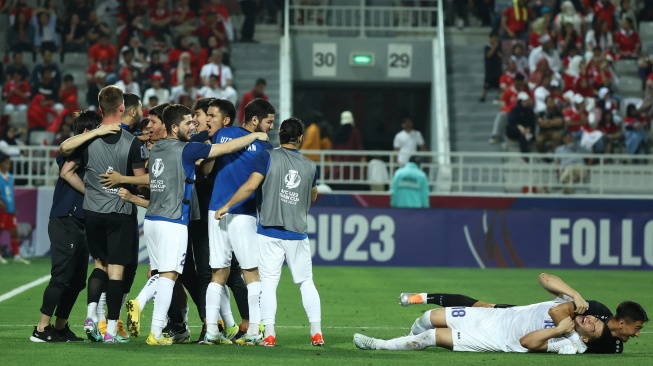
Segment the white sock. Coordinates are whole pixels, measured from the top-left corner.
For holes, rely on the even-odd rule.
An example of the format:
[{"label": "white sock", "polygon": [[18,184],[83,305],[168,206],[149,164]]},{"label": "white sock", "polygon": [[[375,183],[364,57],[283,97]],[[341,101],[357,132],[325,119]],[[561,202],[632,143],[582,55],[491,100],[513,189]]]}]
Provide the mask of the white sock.
[{"label": "white sock", "polygon": [[183,321],[184,323],[188,323],[188,319],[189,307],[188,304],[186,307],[182,309],[182,315]]},{"label": "white sock", "polygon": [[111,335],[115,337],[117,333],[117,320],[108,320],[107,323],[107,328],[106,332]]},{"label": "white sock", "polygon": [[121,312],[128,298],[129,293],[124,293],[123,295],[121,304],[119,314],[119,318],[121,314]]},{"label": "white sock", "polygon": [[261,314],[261,319],[265,327],[266,336],[271,335],[277,337],[274,328],[277,305],[276,291],[278,284],[278,280],[274,280],[262,279],[261,282],[260,308]]},{"label": "white sock", "polygon": [[222,292],[223,291],[222,286],[215,282],[210,282],[207,288],[206,297],[206,318],[207,332],[215,336],[218,332],[218,315],[220,311],[220,300]]},{"label": "white sock", "polygon": [[317,333],[321,333],[321,307],[319,294],[312,279],[312,278],[304,281],[299,284],[303,305],[311,325],[311,336]]},{"label": "white sock", "polygon": [[102,320],[106,321],[106,313],[105,315],[106,307],[106,292],[103,292],[97,304],[97,309],[96,309],[98,321],[102,321]]},{"label": "white sock", "polygon": [[420,317],[416,319],[411,329],[411,335],[418,335],[423,333],[430,329],[434,329],[430,319],[432,310],[429,310],[424,313]]},{"label": "white sock", "polygon": [[426,293],[420,293],[420,295],[422,299],[422,304],[427,304],[427,300],[428,294]]},{"label": "white sock", "polygon": [[249,319],[249,326],[247,332],[248,335],[257,335],[259,332],[259,324],[261,320],[261,313],[259,301],[260,299],[261,285],[261,281],[257,281],[251,283],[247,285],[248,297]]},{"label": "white sock", "polygon": [[436,330],[434,329],[417,335],[401,337],[385,341],[379,341],[377,344],[377,349],[394,350],[420,350],[432,346],[436,346]]},{"label": "white sock", "polygon": [[264,325],[265,334],[266,338],[268,336],[272,336],[276,338],[275,325],[273,324],[266,324],[268,325]]},{"label": "white sock", "polygon": [[155,297],[157,290],[157,284],[159,277],[158,273],[152,276],[148,280],[143,288],[139,293],[136,299],[138,301],[141,312],[145,307],[145,305]]},{"label": "white sock", "polygon": [[175,283],[173,280],[164,277],[160,277],[157,282],[157,293],[158,295],[154,305],[151,327],[151,331],[154,335],[156,339],[160,339],[162,335],[162,331],[167,322],[167,315],[173,295],[173,290]]},{"label": "white sock", "polygon": [[232,327],[235,325],[235,321],[233,315],[231,307],[230,299],[230,295],[228,287],[225,284],[222,288],[222,293],[220,299],[220,308],[219,313],[226,327]]},{"label": "white sock", "polygon": [[87,318],[91,318],[94,322],[98,322],[98,316],[97,311],[98,303],[94,302],[93,303],[89,303],[87,306]]}]

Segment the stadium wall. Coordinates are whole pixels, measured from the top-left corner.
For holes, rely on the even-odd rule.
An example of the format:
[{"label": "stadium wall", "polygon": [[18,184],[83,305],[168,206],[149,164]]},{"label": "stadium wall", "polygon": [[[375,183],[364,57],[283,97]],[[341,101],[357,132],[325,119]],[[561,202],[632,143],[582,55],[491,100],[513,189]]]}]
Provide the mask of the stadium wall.
[{"label": "stadium wall", "polygon": [[[606,269],[652,269],[653,263],[653,199],[514,198],[510,197],[431,197],[431,209],[389,209],[389,197],[384,195],[336,195],[321,195],[309,213],[308,230],[315,265],[329,265],[512,268],[581,268]],[[26,240],[24,249],[37,256],[47,255],[49,251],[47,225],[53,188],[16,189],[19,222],[29,222],[35,228],[30,242]],[[140,259],[146,261],[146,253],[142,249]],[[144,214],[142,209],[138,214],[141,224]]]}]

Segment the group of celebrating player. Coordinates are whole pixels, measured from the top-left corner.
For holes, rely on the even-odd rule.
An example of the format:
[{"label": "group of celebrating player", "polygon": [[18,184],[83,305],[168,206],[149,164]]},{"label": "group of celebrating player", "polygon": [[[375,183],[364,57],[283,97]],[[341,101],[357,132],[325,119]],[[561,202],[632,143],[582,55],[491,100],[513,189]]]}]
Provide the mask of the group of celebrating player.
[{"label": "group of celebrating player", "polygon": [[[311,254],[307,234],[307,211],[317,196],[315,164],[298,152],[303,141],[304,125],[298,118],[288,118],[279,128],[280,147],[275,149],[266,141],[274,123],[275,109],[267,100],[256,99],[246,105],[243,126],[233,126],[236,112],[231,101],[209,98],[199,99],[191,109],[181,105],[162,104],[150,110],[145,135],[134,136],[142,118],[142,104],[134,94],[125,94],[116,86],[107,86],[98,94],[101,116],[92,111],[81,112],[75,119],[75,136],[62,143],[57,158],[61,175],[56,185],[48,230],[51,242],[52,278],[44,293],[40,320],[29,339],[35,342],[83,341],[69,329],[68,318],[79,293],[85,288],[89,252],[96,265],[88,279],[87,318],[83,329],[92,342],[123,343],[140,334],[141,311],[156,296],[147,345],[168,345],[189,340],[187,290],[196,305],[204,326],[196,343],[276,346],[275,316],[277,308],[276,291],[285,259],[296,282],[310,323],[310,341],[313,346],[323,346],[320,298],[313,281]],[[489,352],[621,353],[628,339],[638,336],[648,317],[641,305],[627,300],[618,306],[615,316],[601,302],[587,301],[558,277],[541,274],[540,285],[556,296],[556,300],[523,306],[493,305],[463,295],[410,293],[401,294],[401,305],[438,304],[445,308],[427,311],[412,324],[410,335],[385,341],[355,333],[354,344],[360,349],[413,350],[434,346],[460,351]],[[127,301],[135,276],[138,259],[138,228],[135,204],[147,208],[143,229],[150,264],[149,279],[136,298]],[[236,325],[231,309],[229,288],[233,292],[243,323]],[[119,318],[124,304],[127,310],[127,327]]]},{"label": "group of celebrating player", "polygon": [[[83,340],[70,331],[67,320],[76,298],[83,288],[88,254],[94,259],[95,267],[88,279],[87,318],[83,328],[91,342],[122,343],[140,334],[140,315],[147,303],[155,297],[150,334],[145,342],[149,345],[167,345],[190,340],[186,293],[179,283],[183,284],[197,306],[204,327],[197,343],[275,346],[276,289],[284,260],[288,263],[295,283],[299,286],[310,323],[310,341],[313,346],[323,346],[320,299],[312,279],[312,266],[306,228],[308,209],[317,196],[315,164],[298,152],[303,141],[304,123],[297,118],[288,118],[279,128],[280,147],[275,149],[268,143],[268,132],[273,128],[275,108],[264,99],[256,99],[246,105],[243,126],[234,126],[235,108],[231,102],[222,99],[204,98],[197,101],[192,110],[182,105],[160,105],[150,110],[144,138],[133,134],[141,125],[142,104],[136,96],[124,93],[116,86],[106,86],[98,97],[102,117],[91,111],[80,112],[75,121],[77,135],[61,143],[60,178],[55,189],[49,229],[52,255],[52,278],[44,294],[41,318],[30,339],[35,342],[62,342]],[[143,229],[150,265],[149,280],[135,299],[127,301],[138,263],[138,229],[135,204],[147,208]],[[229,288],[234,292],[243,322],[237,326],[231,313]],[[126,327],[119,317],[124,303],[128,312]],[[57,318],[54,325],[50,324],[55,308]],[[63,235],[67,225],[75,229]],[[219,328],[220,317],[224,326]]]}]

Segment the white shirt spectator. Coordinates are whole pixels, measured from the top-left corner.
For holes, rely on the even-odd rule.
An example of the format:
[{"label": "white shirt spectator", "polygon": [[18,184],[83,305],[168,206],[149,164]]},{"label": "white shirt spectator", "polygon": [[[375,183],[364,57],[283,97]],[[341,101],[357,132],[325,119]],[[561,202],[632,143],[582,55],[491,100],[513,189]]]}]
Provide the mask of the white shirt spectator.
[{"label": "white shirt spectator", "polygon": [[370,160],[367,164],[367,177],[370,184],[381,184],[381,185],[389,183],[389,176],[387,168],[385,162],[379,159],[374,158]]},{"label": "white shirt spectator", "polygon": [[[199,91],[197,88],[193,87],[188,90],[184,89],[184,85],[179,85],[172,88],[171,93],[170,102],[177,104],[183,104],[183,99],[189,98],[194,101],[200,98]],[[161,104],[164,102],[160,100]]]},{"label": "white shirt spectator", "polygon": [[219,86],[224,87],[233,79],[232,71],[230,67],[223,64],[208,63],[201,68],[200,74],[200,78],[207,83],[210,75],[219,75]]},{"label": "white shirt spectator", "polygon": [[409,132],[403,130],[395,135],[393,143],[393,147],[399,151],[397,161],[400,166],[404,165],[409,161],[412,154],[417,151],[419,147],[423,146],[425,142],[421,133],[416,130],[412,130]]},{"label": "white shirt spectator", "polygon": [[538,86],[533,92],[534,96],[534,112],[536,115],[541,112],[546,111],[546,102],[545,104],[546,97],[550,95],[550,91],[546,87],[542,86]]},{"label": "white shirt spectator", "polygon": [[120,80],[115,83],[116,87],[117,85],[123,92],[124,93],[131,93],[137,95],[140,99],[141,95],[140,88],[138,84],[137,83],[132,81],[131,83],[127,84],[126,85],[124,81]]},{"label": "white shirt spectator", "polygon": [[538,62],[541,58],[546,58],[551,69],[553,71],[557,74],[562,70],[562,62],[559,55],[558,51],[554,49],[550,49],[547,53],[544,49],[543,46],[539,46],[531,50],[529,57],[529,68],[531,72],[535,70]]},{"label": "white shirt spectator", "polygon": [[157,97],[159,104],[164,103],[165,103],[170,100],[170,92],[168,89],[164,88],[160,88],[156,89],[154,88],[150,88],[145,91],[145,92],[142,99],[143,103],[147,104],[149,100],[149,98],[153,96]]}]

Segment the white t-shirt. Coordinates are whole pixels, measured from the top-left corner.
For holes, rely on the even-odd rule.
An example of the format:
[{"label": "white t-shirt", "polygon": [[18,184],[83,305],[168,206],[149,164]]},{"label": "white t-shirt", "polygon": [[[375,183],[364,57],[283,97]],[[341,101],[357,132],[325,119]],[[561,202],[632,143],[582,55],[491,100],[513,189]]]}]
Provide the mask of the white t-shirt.
[{"label": "white t-shirt", "polygon": [[540,112],[546,111],[546,105],[545,101],[546,99],[550,94],[550,92],[546,87],[542,86],[538,86],[534,91],[534,103],[535,101],[534,109],[534,113],[536,114]]},{"label": "white t-shirt", "polygon": [[425,144],[422,134],[416,130],[411,130],[409,133],[403,130],[395,135],[393,143],[393,147],[399,150],[398,160],[398,164],[401,166],[405,165],[409,160],[412,154],[417,151],[418,147]]},{"label": "white t-shirt", "polygon": [[200,74],[200,78],[209,80],[210,75],[220,75],[220,79],[219,82],[220,86],[224,87],[228,81],[233,79],[233,75],[230,67],[222,64],[221,65],[217,65],[213,63],[208,63],[201,68]]},{"label": "white t-shirt", "polygon": [[[188,92],[185,90],[183,85],[179,85],[174,87],[173,87],[171,91],[170,102],[175,103],[181,103],[181,99],[184,97],[188,97],[194,100],[200,98],[199,94],[198,89],[194,87]],[[164,102],[160,100],[161,104]]]},{"label": "white t-shirt", "polygon": [[155,95],[158,99],[159,104],[168,102],[170,99],[170,92],[168,89],[164,88],[154,89],[155,88],[150,88],[145,91],[145,92],[142,99],[142,102],[147,105],[149,102],[149,98]]},{"label": "white t-shirt", "polygon": [[122,93],[132,93],[136,95],[140,98],[141,96],[140,89],[139,85],[135,82],[132,82],[128,84],[125,84],[121,79],[114,84],[117,86],[124,92]]}]

